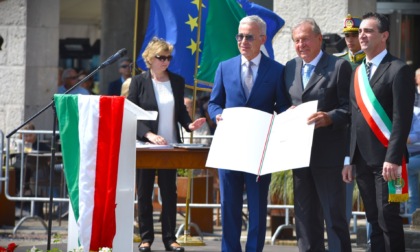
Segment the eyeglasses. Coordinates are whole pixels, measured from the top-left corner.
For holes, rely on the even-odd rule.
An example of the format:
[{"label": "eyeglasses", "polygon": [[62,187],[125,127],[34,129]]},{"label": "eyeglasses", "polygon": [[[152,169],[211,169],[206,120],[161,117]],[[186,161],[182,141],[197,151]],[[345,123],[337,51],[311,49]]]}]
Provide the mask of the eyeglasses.
[{"label": "eyeglasses", "polygon": [[156,55],[155,58],[162,62],[167,61],[165,60],[171,61],[172,57],[172,55],[166,56]]},{"label": "eyeglasses", "polygon": [[120,65],[120,68],[126,68],[130,66],[125,64],[124,65]]},{"label": "eyeglasses", "polygon": [[[244,37],[245,39],[245,40],[249,42],[253,42],[255,39],[254,35],[247,35],[241,34],[237,34],[235,37],[238,43],[239,42],[243,41]],[[259,35],[260,37],[265,35]]]}]

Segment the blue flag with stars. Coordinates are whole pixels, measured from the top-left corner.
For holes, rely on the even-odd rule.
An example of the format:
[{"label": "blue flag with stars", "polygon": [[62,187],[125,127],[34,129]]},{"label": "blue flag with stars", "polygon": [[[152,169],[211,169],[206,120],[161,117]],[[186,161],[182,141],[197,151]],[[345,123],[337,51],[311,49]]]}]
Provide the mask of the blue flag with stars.
[{"label": "blue flag with stars", "polygon": [[[198,20],[199,8],[199,0],[151,0],[150,5],[150,15],[147,29],[142,47],[136,63],[143,71],[147,68],[141,56],[150,40],[155,36],[164,39],[173,45],[174,49],[172,54],[173,58],[169,66],[169,70],[184,77],[187,85],[194,85],[195,62],[196,52],[199,48],[197,41]],[[205,27],[205,21],[207,17],[207,11],[206,11],[208,0],[202,0],[202,11],[200,41],[204,41]]]},{"label": "blue flag with stars", "polygon": [[[260,49],[274,60],[274,54],[271,42],[276,33],[281,29],[284,24],[284,20],[275,13],[248,0],[201,0],[201,7],[202,12],[200,29],[200,43],[198,44],[197,39],[199,7],[200,0],[151,0],[150,7],[150,14],[146,33],[140,53],[137,59],[137,66],[144,70],[147,68],[141,56],[149,42],[154,36],[164,39],[174,46],[173,58],[169,66],[169,70],[184,77],[187,86],[194,87],[194,78],[196,58],[196,53],[199,52],[199,69],[197,78],[200,82],[196,85],[200,89],[207,90],[211,89],[215,71],[219,62],[239,54],[235,37],[240,19],[247,15],[258,15],[267,23],[267,40],[264,47]],[[206,20],[210,9],[217,21]],[[206,26],[209,32],[205,42]]]}]

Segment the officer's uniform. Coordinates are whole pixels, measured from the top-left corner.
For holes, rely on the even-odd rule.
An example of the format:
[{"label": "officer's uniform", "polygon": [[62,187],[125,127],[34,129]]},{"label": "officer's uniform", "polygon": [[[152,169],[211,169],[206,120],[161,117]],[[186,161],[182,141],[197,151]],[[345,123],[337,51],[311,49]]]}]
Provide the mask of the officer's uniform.
[{"label": "officer's uniform", "polygon": [[[365,54],[362,50],[353,55],[348,49],[347,51],[342,53],[334,54],[336,56],[344,59],[348,61],[351,65],[354,70],[357,66],[361,64],[366,55]],[[358,33],[361,20],[360,18],[352,17],[349,13],[344,21],[344,25],[343,32],[344,34],[349,33]]]}]

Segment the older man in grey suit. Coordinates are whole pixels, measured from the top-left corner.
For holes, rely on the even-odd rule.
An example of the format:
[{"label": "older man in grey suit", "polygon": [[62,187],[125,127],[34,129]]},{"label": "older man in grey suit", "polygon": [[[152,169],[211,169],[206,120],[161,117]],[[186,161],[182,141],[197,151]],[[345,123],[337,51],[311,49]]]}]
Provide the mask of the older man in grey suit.
[{"label": "older man in grey suit", "polygon": [[285,85],[291,103],[295,106],[307,101],[318,100],[317,112],[308,118],[308,123],[315,123],[315,128],[311,155],[310,166],[299,169],[293,171],[295,202],[296,228],[299,251],[324,251],[324,219],[327,227],[328,243],[328,250],[333,251],[351,251],[351,246],[348,225],[345,214],[345,185],[340,177],[343,166],[346,149],[346,129],[349,122],[348,108],[349,104],[349,88],[352,69],[348,62],[330,55],[322,51],[322,35],[319,27],[313,19],[307,18],[302,20],[292,28],[292,37],[298,57],[287,62],[284,75]]}]

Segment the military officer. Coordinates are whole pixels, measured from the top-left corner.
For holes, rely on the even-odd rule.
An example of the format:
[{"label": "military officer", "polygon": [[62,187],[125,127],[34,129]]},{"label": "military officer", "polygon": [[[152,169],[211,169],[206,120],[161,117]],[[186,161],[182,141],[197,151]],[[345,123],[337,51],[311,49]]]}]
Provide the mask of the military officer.
[{"label": "military officer", "polygon": [[352,17],[352,15],[348,14],[344,21],[343,33],[344,33],[346,43],[348,51],[335,55],[349,61],[353,69],[355,69],[362,62],[365,57],[365,53],[361,49],[360,43],[358,38],[359,30],[359,26],[361,22],[361,18]]}]

